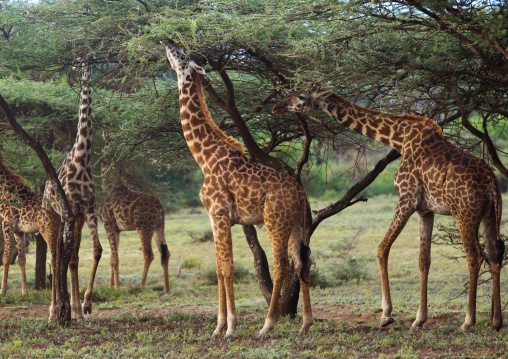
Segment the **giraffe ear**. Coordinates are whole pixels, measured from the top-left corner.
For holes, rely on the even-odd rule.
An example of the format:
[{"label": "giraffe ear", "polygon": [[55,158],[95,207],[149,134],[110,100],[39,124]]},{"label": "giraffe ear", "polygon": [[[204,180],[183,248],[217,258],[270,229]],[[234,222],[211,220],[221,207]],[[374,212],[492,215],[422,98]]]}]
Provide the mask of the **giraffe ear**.
[{"label": "giraffe ear", "polygon": [[319,89],[319,90],[315,92],[315,97],[327,97],[333,93],[334,86],[325,86],[320,88]]},{"label": "giraffe ear", "polygon": [[200,66],[193,62],[192,61],[191,66],[197,73],[198,73],[204,76],[205,74],[206,76],[206,73],[204,69]]}]

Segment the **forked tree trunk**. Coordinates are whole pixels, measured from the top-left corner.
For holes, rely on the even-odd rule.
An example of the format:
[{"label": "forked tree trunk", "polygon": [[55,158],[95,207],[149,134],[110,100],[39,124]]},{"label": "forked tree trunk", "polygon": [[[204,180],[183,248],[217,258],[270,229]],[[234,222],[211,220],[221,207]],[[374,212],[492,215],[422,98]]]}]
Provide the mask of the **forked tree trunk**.
[{"label": "forked tree trunk", "polygon": [[36,247],[36,252],[35,275],[35,290],[42,290],[46,289],[46,271],[47,249],[47,244],[43,237],[38,233],[35,237]]},{"label": "forked tree trunk", "polygon": [[74,241],[74,225],[75,221],[73,213],[54,167],[39,142],[34,139],[16,122],[8,105],[0,94],[0,107],[14,132],[30,147],[35,151],[43,166],[47,177],[56,192],[57,200],[62,209],[61,219],[63,222],[63,236],[59,237],[55,245],[56,249],[55,257],[56,269],[53,278],[52,288],[56,291],[56,306],[58,314],[58,321],[62,324],[70,323],[71,319],[71,312],[67,287],[67,272]]},{"label": "forked tree trunk", "polygon": [[270,304],[271,296],[273,288],[273,283],[270,274],[267,258],[265,253],[263,249],[259,243],[256,230],[254,226],[248,225],[250,226],[243,226],[243,230],[246,236],[247,241],[251,250],[253,254],[254,260],[254,267],[257,280],[261,291],[267,303]]}]

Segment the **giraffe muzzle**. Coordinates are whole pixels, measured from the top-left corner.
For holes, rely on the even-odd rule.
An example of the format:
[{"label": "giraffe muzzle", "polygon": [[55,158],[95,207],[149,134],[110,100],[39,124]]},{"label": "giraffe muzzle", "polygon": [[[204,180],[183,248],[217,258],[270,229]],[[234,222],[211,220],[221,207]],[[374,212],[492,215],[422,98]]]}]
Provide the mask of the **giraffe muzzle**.
[{"label": "giraffe muzzle", "polygon": [[278,115],[283,115],[285,112],[285,110],[281,107],[277,105],[275,105],[272,110],[272,113]]}]

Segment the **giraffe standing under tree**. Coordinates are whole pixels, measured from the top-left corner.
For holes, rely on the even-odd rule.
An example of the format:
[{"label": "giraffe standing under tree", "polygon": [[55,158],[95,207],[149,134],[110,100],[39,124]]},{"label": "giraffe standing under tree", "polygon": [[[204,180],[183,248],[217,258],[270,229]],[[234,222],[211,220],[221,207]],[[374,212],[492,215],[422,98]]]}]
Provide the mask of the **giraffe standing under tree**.
[{"label": "giraffe standing under tree", "polygon": [[[52,210],[47,210],[42,208],[41,197],[32,192],[22,177],[12,172],[4,165],[3,158],[0,153],[0,219],[3,224],[3,229],[5,246],[3,256],[3,274],[1,290],[1,294],[5,294],[8,288],[7,284],[11,249],[15,238],[18,248],[18,263],[21,271],[22,289],[23,296],[28,293],[25,268],[26,260],[25,252],[26,244],[26,237],[28,233],[40,233],[46,241],[51,250],[52,256],[52,266],[55,271],[55,262],[54,258],[55,250],[61,226],[61,221],[59,216]],[[53,286],[53,299],[55,299],[55,291]]]},{"label": "giraffe standing under tree", "polygon": [[[136,192],[128,188],[122,178],[118,183],[108,180],[106,172],[110,164],[109,160],[102,158],[102,185],[107,194],[104,205],[98,211],[99,216],[103,222],[111,246],[111,268],[110,287],[118,288],[119,282],[119,267],[118,250],[121,231],[137,231],[141,241],[144,257],[144,268],[141,281],[141,289],[145,286],[147,275],[150,265],[154,258],[151,241],[153,236],[161,256],[161,263],[164,275],[164,292],[169,293],[169,286],[168,263],[170,255],[165,239],[164,231],[165,225],[165,210],[160,200],[153,195]],[[103,131],[103,138],[105,142],[110,142],[108,126]]]},{"label": "giraffe standing under tree", "polygon": [[[325,112],[347,127],[370,138],[392,147],[402,154],[401,164],[395,176],[395,185],[400,197],[391,226],[378,248],[382,289],[382,327],[393,323],[388,274],[388,260],[389,250],[412,214],[416,211],[419,215],[420,233],[420,254],[421,292],[420,305],[412,328],[422,328],[427,319],[427,286],[431,257],[431,238],[435,213],[443,215],[452,215],[456,221],[466,253],[469,275],[469,302],[466,317],[461,329],[465,330],[476,323],[476,298],[479,270],[484,259],[489,263],[493,282],[492,309],[492,329],[500,329],[503,324],[500,295],[500,274],[505,245],[499,237],[502,203],[498,183],[493,171],[485,161],[458,148],[445,139],[441,129],[431,119],[410,115],[389,115],[359,106],[331,92],[331,87],[315,91],[303,89],[290,94],[274,106],[273,113],[281,114],[287,111],[304,112],[314,109]],[[480,225],[488,253],[486,259],[481,251],[478,239],[478,229]]]},{"label": "giraffe standing under tree", "polygon": [[177,72],[179,92],[181,121],[185,138],[191,152],[204,174],[204,183],[200,193],[200,198],[209,215],[213,231],[216,251],[216,268],[218,280],[219,302],[218,323],[213,335],[218,335],[227,326],[226,337],[234,337],[237,323],[233,289],[233,262],[231,226],[235,224],[250,225],[260,225],[265,224],[272,246],[274,260],[274,284],[268,314],[259,335],[264,336],[274,327],[278,314],[278,304],[281,288],[289,269],[288,248],[299,277],[303,302],[303,324],[299,334],[306,334],[313,321],[309,293],[309,275],[310,263],[306,241],[305,225],[308,205],[304,190],[293,178],[288,175],[261,167],[245,156],[243,146],[232,138],[225,135],[212,120],[205,101],[201,78],[206,72],[185,54],[173,41],[160,41],[165,47],[171,67]]},{"label": "giraffe standing under tree", "polygon": [[[97,233],[97,218],[95,212],[95,189],[92,175],[91,158],[92,125],[91,108],[92,101],[91,97],[90,82],[91,69],[90,64],[77,60],[76,65],[82,68],[82,87],[80,95],[80,106],[76,140],[71,150],[57,172],[58,178],[61,183],[75,217],[74,244],[69,265],[71,277],[71,319],[82,319],[84,314],[90,314],[92,309],[92,302],[93,286],[98,264],[102,254],[102,248]],[[78,276],[78,265],[81,234],[85,219],[89,228],[93,244],[93,260],[88,287],[85,293],[82,308],[79,302],[80,296]],[[47,181],[44,193],[43,207],[49,209],[50,205],[58,214],[62,213],[52,183]],[[53,305],[50,309],[50,322],[56,314],[56,309]]]}]

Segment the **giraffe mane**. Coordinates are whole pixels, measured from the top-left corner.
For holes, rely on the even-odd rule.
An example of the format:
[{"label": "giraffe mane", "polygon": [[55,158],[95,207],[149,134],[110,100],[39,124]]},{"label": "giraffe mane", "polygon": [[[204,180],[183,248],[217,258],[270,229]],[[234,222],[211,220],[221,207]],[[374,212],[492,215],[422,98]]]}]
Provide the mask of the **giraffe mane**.
[{"label": "giraffe mane", "polygon": [[[383,113],[379,111],[363,107],[352,102],[337,95],[335,95],[333,99],[337,102],[344,102],[354,107],[359,109],[364,112],[382,118],[384,117],[387,118],[402,122],[412,122],[421,123],[433,129],[439,134],[443,136],[442,128],[438,124],[432,120],[426,117],[408,114],[401,115],[387,114]],[[329,98],[331,99],[331,95]]]},{"label": "giraffe mane", "polygon": [[199,101],[206,121],[213,131],[229,145],[242,154],[245,154],[244,148],[242,144],[231,136],[228,136],[223,132],[219,128],[213,120],[208,109],[204,96],[204,92],[200,76],[196,71],[194,74],[196,85],[197,83],[197,89]]}]

